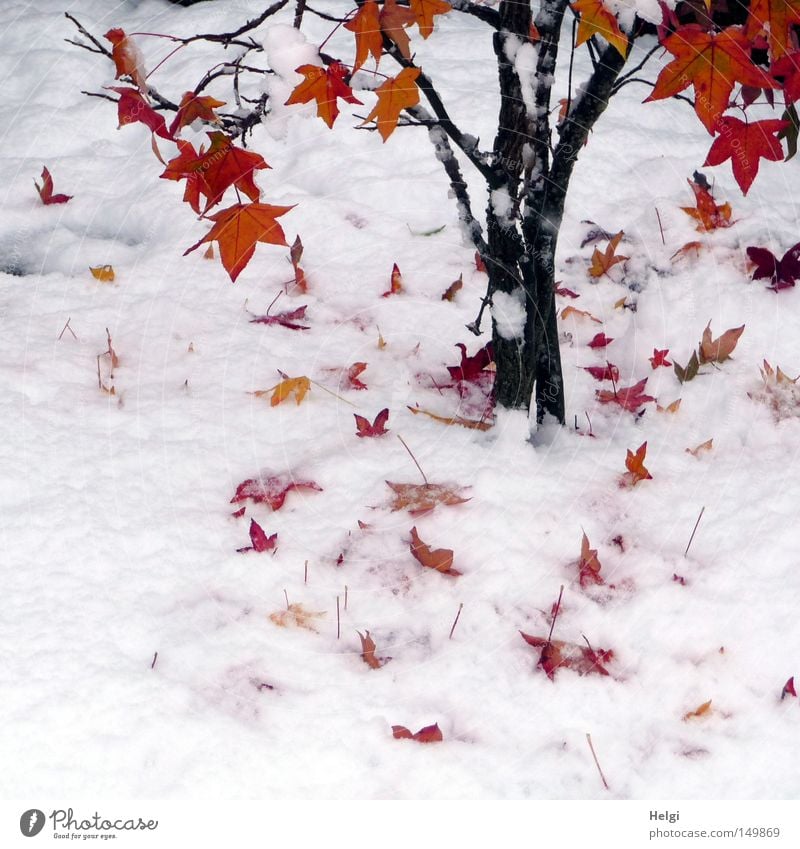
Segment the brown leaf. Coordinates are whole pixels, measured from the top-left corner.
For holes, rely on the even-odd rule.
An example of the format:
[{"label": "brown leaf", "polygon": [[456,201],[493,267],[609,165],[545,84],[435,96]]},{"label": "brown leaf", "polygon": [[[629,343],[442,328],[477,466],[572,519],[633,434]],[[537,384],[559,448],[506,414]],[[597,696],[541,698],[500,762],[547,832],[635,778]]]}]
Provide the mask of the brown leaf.
[{"label": "brown leaf", "polygon": [[598,558],[598,550],[590,548],[590,543],[585,532],[583,534],[580,558],[578,562],[579,576],[579,582],[582,588],[589,584],[603,584],[604,582],[600,574],[601,564]]},{"label": "brown leaf", "polygon": [[456,577],[462,573],[452,568],[454,552],[448,549],[432,549],[420,539],[415,526],[411,530],[411,539],[410,550],[415,559],[423,566]]},{"label": "brown leaf", "polygon": [[684,452],[689,453],[695,457],[699,457],[702,453],[711,451],[713,447],[713,438],[700,444],[693,449],[687,448]]},{"label": "brown leaf", "polygon": [[418,407],[414,407],[408,406],[407,409],[415,414],[422,414],[434,420],[442,423],[446,425],[459,425],[466,428],[484,431],[490,430],[494,422],[468,419],[459,416],[447,417],[438,415]]},{"label": "brown leaf", "polygon": [[90,267],[90,271],[95,279],[105,283],[113,282],[115,278],[115,273],[113,267],[109,264],[96,267]]},{"label": "brown leaf", "polygon": [[289,604],[288,609],[277,611],[269,616],[270,620],[275,624],[281,627],[296,627],[311,631],[318,633],[317,629],[314,627],[315,621],[322,618],[326,615],[325,612],[316,612],[308,610],[300,603]]},{"label": "brown leaf", "polygon": [[438,505],[452,506],[464,503],[470,500],[458,494],[457,487],[439,484],[425,483],[421,484],[396,483],[385,481],[394,494],[390,505],[392,512],[399,510],[406,509],[413,515],[419,515],[431,511]]},{"label": "brown leaf", "polygon": [[720,363],[728,360],[745,328],[745,325],[727,330],[718,339],[712,339],[711,328],[711,321],[704,331],[698,351],[698,356],[701,363],[715,362]]},{"label": "brown leaf", "polygon": [[452,302],[454,301],[456,293],[463,288],[463,272],[456,281],[450,284],[450,285],[441,296],[441,300]]},{"label": "brown leaf", "polygon": [[602,321],[594,316],[589,311],[581,310],[571,306],[567,306],[561,312],[560,316],[563,320],[572,315],[579,317],[587,318],[596,323],[602,324]]},{"label": "brown leaf", "polygon": [[390,658],[377,658],[375,654],[376,649],[376,645],[374,641],[371,637],[368,629],[363,635],[357,631],[362,645],[361,658],[371,669],[378,669],[387,663]]},{"label": "brown leaf", "polygon": [[711,706],[713,700],[709,700],[694,710],[688,712],[682,717],[683,721],[687,721],[691,719],[698,718],[708,715],[712,712]]},{"label": "brown leaf", "polygon": [[638,483],[644,480],[651,480],[652,476],[644,465],[647,447],[646,441],[639,446],[635,453],[628,449],[625,463],[627,471],[623,476],[623,485],[634,486]]}]

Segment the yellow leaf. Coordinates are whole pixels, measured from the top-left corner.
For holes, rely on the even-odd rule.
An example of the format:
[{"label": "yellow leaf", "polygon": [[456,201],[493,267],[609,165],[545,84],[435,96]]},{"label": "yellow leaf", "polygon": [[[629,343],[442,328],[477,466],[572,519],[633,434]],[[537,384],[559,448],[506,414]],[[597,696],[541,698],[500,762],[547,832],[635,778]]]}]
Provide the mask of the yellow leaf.
[{"label": "yellow leaf", "polygon": [[447,417],[438,415],[418,407],[414,407],[408,406],[407,409],[415,414],[422,414],[434,420],[442,423],[446,425],[459,425],[467,428],[483,431],[487,431],[492,428],[493,423],[488,421],[467,419],[459,416]]},{"label": "yellow leaf", "polygon": [[270,620],[275,624],[281,627],[297,627],[316,632],[318,631],[314,626],[316,620],[325,616],[325,612],[316,612],[308,610],[300,603],[290,604],[286,610],[277,611],[269,616]]},{"label": "yellow leaf", "polygon": [[113,267],[110,265],[102,265],[104,266],[90,267],[90,271],[95,278],[96,279],[102,282],[113,282],[115,278],[115,273]]},{"label": "yellow leaf", "polygon": [[311,382],[309,378],[304,376],[293,378],[286,378],[277,385],[268,390],[261,390],[251,393],[257,397],[263,397],[264,395],[271,394],[270,404],[274,407],[286,400],[293,394],[297,405],[303,402],[305,396],[310,389]]},{"label": "yellow leaf", "polygon": [[585,317],[596,323],[602,324],[601,320],[595,317],[587,311],[578,309],[571,306],[567,306],[562,311],[560,317],[564,319],[572,315],[579,317]]},{"label": "yellow leaf", "polygon": [[668,405],[664,407],[657,405],[657,411],[660,412],[672,413],[676,413],[680,407],[682,398],[679,398]]}]

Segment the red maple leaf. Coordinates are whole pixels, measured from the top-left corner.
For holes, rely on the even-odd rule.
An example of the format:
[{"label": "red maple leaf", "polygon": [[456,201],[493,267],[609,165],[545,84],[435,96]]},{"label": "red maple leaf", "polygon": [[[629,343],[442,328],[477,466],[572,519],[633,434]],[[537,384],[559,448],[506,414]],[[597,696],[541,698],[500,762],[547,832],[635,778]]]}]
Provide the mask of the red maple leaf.
[{"label": "red maple leaf", "polygon": [[583,367],[591,376],[600,381],[607,380],[615,381],[619,380],[619,372],[618,367],[608,362],[605,366],[601,366]]},{"label": "red maple leaf", "polygon": [[592,340],[588,343],[588,347],[595,349],[606,347],[609,344],[615,340],[607,336],[602,332],[595,335]]},{"label": "red maple leaf", "polygon": [[800,277],[800,242],[791,247],[780,260],[766,248],[754,247],[748,247],[746,252],[748,257],[756,266],[753,273],[752,279],[768,279],[772,282],[770,288],[776,291],[783,289],[794,287],[796,282]]},{"label": "red maple leaf", "polygon": [[447,369],[452,379],[456,381],[474,381],[479,378],[487,367],[494,362],[492,343],[489,342],[472,356],[466,356],[466,346],[462,343],[456,343],[461,352],[461,362],[459,366],[448,366]]},{"label": "red maple leaf", "polygon": [[536,666],[540,666],[550,679],[554,680],[556,671],[562,668],[571,669],[582,675],[595,673],[604,676],[611,675],[603,666],[614,658],[613,650],[593,649],[589,646],[584,646],[563,641],[547,639],[530,635],[520,632],[524,640],[530,645],[541,650],[540,658]]},{"label": "red maple leaf", "polygon": [[605,580],[600,576],[601,564],[598,557],[598,550],[590,548],[590,543],[584,531],[582,539],[580,558],[578,562],[579,578],[580,587],[585,587],[589,584],[603,584]]},{"label": "red maple leaf", "polygon": [[789,125],[787,121],[776,119],[747,122],[732,116],[723,116],[718,122],[715,129],[719,134],[713,143],[707,155],[704,166],[716,166],[731,158],[734,178],[745,195],[748,191],[758,172],[761,157],[773,161],[781,161],[784,157],[782,145],[776,134]]},{"label": "red maple leaf", "polygon": [[348,368],[343,377],[342,381],[345,387],[356,390],[368,390],[367,385],[358,378],[366,369],[368,364],[364,362],[356,362]]},{"label": "red maple leaf", "polygon": [[268,314],[256,316],[250,319],[250,323],[258,323],[268,325],[278,325],[293,330],[308,330],[310,326],[298,324],[298,321],[306,320],[305,314],[307,309],[307,305],[303,305],[293,310],[277,313],[272,315]]},{"label": "red maple leaf", "polygon": [[192,92],[185,92],[182,98],[175,118],[169,128],[169,132],[173,136],[184,127],[193,124],[197,119],[214,124],[220,124],[220,120],[213,110],[226,104],[210,96],[200,96]]},{"label": "red maple leaf", "polygon": [[787,681],[783,688],[781,696],[781,701],[788,695],[793,697],[797,697],[797,693],[795,688],[793,675]]},{"label": "red maple leaf", "polygon": [[794,52],[780,58],[771,65],[770,72],[781,84],[787,105],[800,99],[800,52]]},{"label": "red maple leaf", "polygon": [[437,724],[424,727],[414,734],[409,729],[403,726],[397,725],[392,726],[393,735],[395,739],[411,739],[422,743],[443,742],[443,735]]},{"label": "red maple leaf", "polygon": [[259,201],[260,191],[254,182],[254,171],[261,169],[266,169],[270,167],[260,155],[234,146],[230,138],[218,130],[207,134],[212,144],[206,151],[203,147],[197,155],[189,142],[179,143],[180,155],[169,162],[161,177],[174,180],[189,179],[196,181],[191,196],[194,202],[185,196],[195,211],[199,212],[199,193],[207,197],[203,214],[219,202],[227,189],[232,185],[253,201]]},{"label": "red maple leaf", "polygon": [[602,403],[615,403],[624,409],[634,413],[644,404],[649,401],[655,401],[654,397],[644,394],[644,389],[647,382],[647,377],[634,385],[626,388],[620,388],[615,391],[603,390],[596,390],[596,398]]},{"label": "red maple leaf", "polygon": [[137,89],[128,87],[106,87],[110,90],[119,94],[120,98],[117,102],[119,127],[138,122],[145,124],[150,130],[165,139],[172,139],[172,133],[167,130],[166,123],[164,116],[153,108]]},{"label": "red maple leaf", "polygon": [[669,349],[658,350],[654,348],[653,356],[649,358],[651,365],[654,370],[661,366],[667,367],[671,367],[672,363],[666,359],[669,354]]},{"label": "red maple leaf", "polygon": [[37,190],[44,205],[59,204],[68,202],[74,196],[68,196],[64,194],[54,194],[53,191],[54,186],[52,177],[47,167],[44,167],[41,175],[42,183],[41,187],[34,181]]},{"label": "red maple leaf", "polygon": [[263,473],[260,477],[246,480],[239,484],[230,503],[238,503],[248,500],[258,503],[267,503],[274,512],[282,507],[289,492],[294,490],[307,489],[322,491],[321,487],[313,481],[300,480],[295,478],[291,473],[285,473],[274,475]]},{"label": "red maple leaf", "polygon": [[251,542],[251,546],[237,549],[237,553],[244,553],[252,551],[259,552],[264,552],[269,551],[275,554],[278,534],[277,533],[267,536],[262,527],[252,518],[249,530]]},{"label": "red maple leaf", "polygon": [[361,437],[375,437],[385,435],[388,431],[385,426],[388,420],[389,414],[388,408],[385,408],[377,414],[372,424],[370,424],[369,420],[362,416],[354,414],[357,430],[356,436]]}]

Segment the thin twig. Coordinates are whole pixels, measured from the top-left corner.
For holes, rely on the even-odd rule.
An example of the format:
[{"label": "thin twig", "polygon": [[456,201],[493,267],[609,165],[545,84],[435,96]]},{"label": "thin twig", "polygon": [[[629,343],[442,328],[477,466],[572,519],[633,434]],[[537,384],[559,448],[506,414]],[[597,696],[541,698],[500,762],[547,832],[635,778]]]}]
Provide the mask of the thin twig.
[{"label": "thin twig", "polygon": [[608,784],[601,768],[592,743],[591,736],[588,732],[586,734],[587,741],[595,763],[604,786],[606,790],[611,790]]},{"label": "thin twig", "polygon": [[288,595],[286,589],[283,589],[284,593],[286,602],[287,610],[291,609],[290,608],[289,600],[288,599]]},{"label": "thin twig", "polygon": [[57,338],[57,341],[60,341],[65,331],[68,329],[73,336],[77,341],[77,337],[76,335],[70,326],[71,317],[68,317],[67,321],[62,330]]},{"label": "thin twig", "polygon": [[304,585],[308,584],[307,583],[308,571],[308,560],[305,561],[304,572]]},{"label": "thin twig", "polygon": [[659,226],[661,236],[662,240],[662,245],[666,245],[665,239],[664,232],[660,215],[659,211],[657,207],[655,207],[655,210]]},{"label": "thin twig", "polygon": [[345,585],[344,590],[344,610],[346,611],[348,608],[348,587],[349,586]]},{"label": "thin twig", "polygon": [[337,640],[340,639],[340,602],[338,594],[336,600],[337,624]]},{"label": "thin twig", "polygon": [[452,639],[454,631],[459,620],[461,611],[463,607],[463,603],[460,603],[456,616],[450,631],[448,639]]},{"label": "thin twig", "polygon": [[684,557],[688,556],[688,552],[693,540],[701,519],[704,513],[705,506],[703,506],[699,514],[690,538],[684,553]]},{"label": "thin twig", "polygon": [[413,453],[404,440],[399,434],[396,434],[398,439],[399,439],[411,457],[421,474],[426,485],[429,483],[427,477],[424,472]]},{"label": "thin twig", "polygon": [[551,643],[552,636],[557,617],[560,611],[561,602],[563,593],[564,586],[561,585],[558,598],[555,609],[553,613],[553,618],[551,624],[550,630],[548,636],[546,645],[549,646]]},{"label": "thin twig", "polygon": [[158,656],[158,651],[155,651],[153,659],[151,665],[151,670],[155,667]]}]

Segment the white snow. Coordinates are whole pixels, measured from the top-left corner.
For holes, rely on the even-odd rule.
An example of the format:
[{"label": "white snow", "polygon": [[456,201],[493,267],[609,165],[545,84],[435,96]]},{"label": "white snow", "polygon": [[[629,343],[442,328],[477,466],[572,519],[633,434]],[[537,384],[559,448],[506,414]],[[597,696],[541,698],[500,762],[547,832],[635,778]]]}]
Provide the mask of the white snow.
[{"label": "white snow", "polygon": [[[743,199],[726,165],[706,170],[719,200],[732,203],[734,227],[701,236],[680,208],[693,202],[685,180],[704,160],[710,137],[684,102],[641,104],[646,88],[626,86],[603,115],[578,161],[559,245],[556,279],[581,297],[558,301],[596,315],[560,320],[569,427],[542,430],[530,446],[527,414],[501,411],[489,432],[449,426],[409,412],[415,404],[441,415],[477,417],[448,385],[463,342],[471,355],[488,341],[467,332],[487,285],[461,235],[445,175],[423,128],[400,127],[384,146],[376,133],[353,129],[369,106],[344,108],[332,132],[306,107],[284,107],[297,66],[313,58],[332,25],[307,15],[306,43],[290,30],[291,7],[265,41],[280,73],[270,83],[272,116],[249,142],[273,167],[256,175],[266,203],[298,205],[282,219],[289,242],[302,235],[309,294],[278,299],[273,312],[308,304],[308,332],[250,324],[250,311],[263,313],[291,275],[286,249],[262,244],[236,284],[201,252],[181,254],[209,230],[181,201],[183,187],[162,179],[144,126],[118,128],[114,104],[80,94],[113,83],[108,60],[64,43],[75,35],[63,7],[99,36],[109,28],[182,34],[236,27],[265,7],[260,0],[178,7],[155,0],[114,5],[98,0],[11,3],[0,57],[3,213],[0,223],[0,367],[4,431],[0,445],[3,552],[2,790],[15,798],[523,798],[528,799],[797,798],[798,699],[778,697],[787,678],[798,673],[797,470],[800,420],[760,398],[763,359],[794,377],[800,370],[800,290],[774,292],[748,278],[743,255],[748,244],[784,250],[797,241],[797,163],[762,163],[758,180]],[[419,49],[456,122],[489,148],[498,105],[490,29],[456,13]],[[518,631],[545,636],[561,585],[565,594],[553,637],[615,651],[608,678],[562,671],[550,682]],[[654,347],[685,364],[710,319],[715,333],[746,324],[733,359],[681,386],[670,368],[650,369]],[[470,500],[420,517],[390,511],[387,481],[423,482],[397,435],[403,437],[430,481],[462,486]],[[232,518],[235,486],[265,469],[317,481],[324,491],[292,491],[280,512],[248,504],[245,518]],[[651,402],[642,418],[596,400],[597,383],[583,368],[609,361],[619,367],[622,388],[643,378],[661,406],[682,398],[678,413],[659,413]],[[156,71],[150,82],[174,101],[234,50],[193,43]],[[629,263],[590,283],[586,218],[613,233],[624,228]],[[408,551],[412,525],[430,546],[454,549],[458,578],[422,569]],[[279,370],[316,381],[302,406],[252,395],[279,382]],[[584,530],[613,588],[581,589],[576,566]],[[325,614],[313,630],[279,627],[269,617],[285,607],[288,601]],[[651,481],[620,489],[626,453],[646,441]],[[111,396],[97,389],[96,356],[106,350],[106,327],[120,359]],[[251,516],[279,538],[277,554],[241,554]],[[446,738],[436,746],[392,739],[393,723],[415,730],[436,721]],[[43,207],[33,186],[45,164],[71,202]],[[353,413],[372,419],[389,407],[388,436],[356,439]],[[375,671],[361,661],[358,631],[368,630],[390,662]],[[340,387],[340,373],[355,362],[367,362],[365,392]],[[511,334],[519,329],[519,305],[495,296],[495,311]],[[146,67],[153,68],[175,45],[141,36]],[[352,34],[339,29],[324,51],[352,62]],[[406,292],[383,299],[394,262],[400,266]],[[591,732],[611,790],[603,789],[584,736]],[[479,177],[465,170],[477,214],[487,205]],[[109,263],[117,270],[113,285],[93,280],[87,267]],[[229,77],[207,89],[233,109]],[[262,81],[243,74],[242,95],[258,98]],[[694,239],[704,244],[697,258],[671,258]],[[450,304],[440,295],[461,273],[465,285]],[[615,340],[603,351],[585,344],[600,330]],[[684,722],[684,715],[710,699],[711,714]],[[685,452],[711,437],[714,449],[698,458]],[[588,56],[576,52],[576,83],[587,72]],[[706,509],[688,555],[683,554],[701,507]]]},{"label": "white snow", "polygon": [[517,289],[513,293],[495,292],[492,297],[492,316],[497,326],[498,331],[503,338],[510,339],[522,338],[526,316],[524,304],[525,300],[525,294],[521,289]]}]

